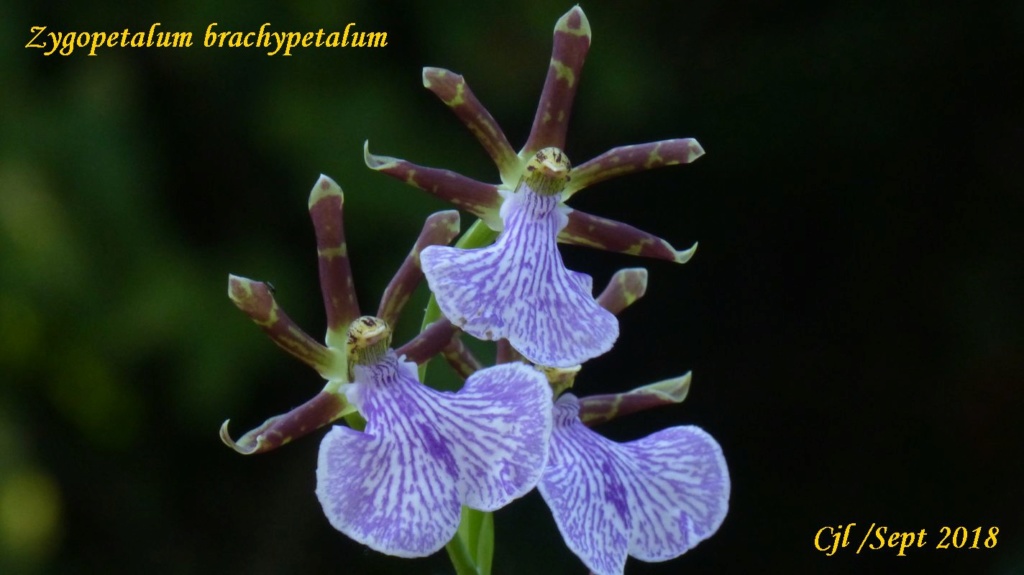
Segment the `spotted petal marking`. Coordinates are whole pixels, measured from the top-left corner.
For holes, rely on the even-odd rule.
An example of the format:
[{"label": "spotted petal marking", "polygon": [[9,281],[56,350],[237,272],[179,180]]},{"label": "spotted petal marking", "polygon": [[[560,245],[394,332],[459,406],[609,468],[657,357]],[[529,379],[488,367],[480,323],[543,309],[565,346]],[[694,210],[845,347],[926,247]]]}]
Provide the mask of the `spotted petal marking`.
[{"label": "spotted petal marking", "polygon": [[316,494],[332,526],[357,541],[384,553],[402,557],[418,557],[435,553],[455,535],[459,522],[461,505],[487,511],[494,511],[531,490],[539,479],[546,459],[551,430],[551,390],[542,374],[520,363],[506,364],[475,372],[458,393],[436,391],[417,382],[415,365],[389,351],[377,365],[355,367],[355,382],[346,388],[346,394],[368,421],[364,433],[337,425],[325,436],[319,451]]},{"label": "spotted petal marking", "polygon": [[714,533],[722,523],[728,507],[730,480],[720,446],[705,431],[693,426],[669,428],[639,440],[622,444],[611,442],[580,423],[578,399],[567,393],[556,402],[549,460],[538,489],[552,511],[557,525],[569,548],[597,575],[623,574],[627,554],[645,561],[661,561],[677,557]]},{"label": "spotted petal marking", "polygon": [[609,350],[618,336],[618,322],[614,316],[597,304],[592,294],[592,279],[587,275],[566,269],[557,248],[556,237],[567,222],[568,208],[561,204],[558,196],[541,196],[522,186],[519,191],[509,194],[501,208],[504,230],[493,245],[473,251],[434,245],[421,252],[423,271],[442,311],[451,322],[478,339],[493,340],[507,338],[513,347],[529,360],[541,365],[567,367],[580,364]]}]

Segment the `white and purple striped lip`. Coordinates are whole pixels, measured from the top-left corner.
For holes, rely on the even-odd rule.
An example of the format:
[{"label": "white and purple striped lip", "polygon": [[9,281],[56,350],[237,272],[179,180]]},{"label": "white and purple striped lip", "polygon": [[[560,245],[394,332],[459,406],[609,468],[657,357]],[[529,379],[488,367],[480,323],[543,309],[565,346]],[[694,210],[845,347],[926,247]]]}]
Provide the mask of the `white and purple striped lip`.
[{"label": "white and purple striped lip", "polygon": [[418,382],[415,366],[389,351],[376,363],[354,367],[354,382],[343,391],[368,422],[363,432],[338,425],[324,437],[319,453],[316,494],[331,525],[353,539],[383,553],[403,557],[427,556],[439,550],[456,534],[462,506],[491,512],[534,489],[546,462],[552,424],[551,391],[545,378],[536,370],[521,363],[504,364],[475,372],[459,392],[440,392]]},{"label": "white and purple striped lip", "polygon": [[682,554],[717,531],[726,516],[730,491],[730,477],[720,446],[708,433],[694,426],[671,427],[636,441],[620,444],[604,438],[581,423],[579,416],[579,401],[572,394],[564,394],[554,405],[554,422],[548,462],[537,488],[551,510],[557,525],[567,545],[595,575],[622,575],[628,555],[648,562],[669,560]]},{"label": "white and purple striped lip", "polygon": [[[493,245],[469,250],[443,246],[432,246],[423,250],[421,257],[423,272],[442,312],[452,323],[478,339],[491,340],[506,339],[523,356],[536,364],[557,367],[570,367],[607,352],[617,339],[619,331],[617,319],[594,300],[591,276],[566,269],[557,247],[557,235],[566,226],[571,209],[562,204],[560,196],[568,175],[568,161],[558,149],[550,148],[537,152],[535,171],[528,170],[515,190],[507,196],[501,207],[503,230]],[[543,188],[545,193],[537,193],[535,187]]]}]

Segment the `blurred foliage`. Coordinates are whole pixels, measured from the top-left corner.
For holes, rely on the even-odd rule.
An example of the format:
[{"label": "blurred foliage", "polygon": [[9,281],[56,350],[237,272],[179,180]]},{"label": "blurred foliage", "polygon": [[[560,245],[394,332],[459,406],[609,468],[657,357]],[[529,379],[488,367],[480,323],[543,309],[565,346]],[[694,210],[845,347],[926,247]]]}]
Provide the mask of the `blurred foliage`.
[{"label": "blurred foliage", "polygon": [[[152,6],[117,2],[2,4],[0,14],[0,222],[0,573],[358,573],[447,572],[443,555],[411,563],[366,551],[329,528],[312,495],[317,435],[260,458],[245,459],[220,445],[215,430],[226,417],[240,430],[303,401],[319,390],[319,378],[275,349],[224,297],[228,272],[274,282],[282,306],[315,337],[323,332],[313,233],[305,212],[307,191],[322,171],[346,189],[346,224],[362,308],[369,312],[427,216],[443,204],[363,167],[363,141],[374,151],[495,181],[497,174],[480,147],[420,83],[421,66],[442,66],[463,74],[518,148],[527,134],[546,69],[552,25],[569,6],[525,0],[497,7],[452,2],[178,2]],[[752,572],[774,564],[791,571],[882,572],[896,565],[890,556],[822,558],[810,542],[820,525],[854,521],[936,531],[941,524],[1000,525],[1006,538],[986,554],[923,552],[899,565],[900,572],[1020,572],[1024,567],[1020,412],[1024,379],[1023,176],[1017,165],[1024,152],[1024,95],[1020,91],[1022,4],[790,2],[785,9],[757,2],[661,3],[641,1],[584,5],[594,32],[566,150],[577,164],[615,145],[694,135],[709,152],[697,165],[608,182],[573,199],[575,205],[661,234],[677,245],[702,242],[695,260],[683,267],[567,248],[566,262],[604,282],[617,267],[647,265],[653,274],[647,297],[623,316],[623,336],[615,351],[587,366],[577,383],[579,393],[619,390],[694,369],[693,390],[685,405],[606,427],[609,436],[626,440],[678,422],[701,424],[722,442],[735,480],[734,504],[722,532],[679,561],[649,566],[631,562],[630,573]],[[23,48],[33,24],[60,31],[146,29],[152,22],[200,36],[211,21],[225,30],[344,28],[388,31],[388,47],[375,50],[299,49],[293,57],[268,57],[255,49],[109,49],[62,58]],[[497,514],[496,573],[581,572],[535,494]],[[413,333],[419,294],[397,339]]]}]

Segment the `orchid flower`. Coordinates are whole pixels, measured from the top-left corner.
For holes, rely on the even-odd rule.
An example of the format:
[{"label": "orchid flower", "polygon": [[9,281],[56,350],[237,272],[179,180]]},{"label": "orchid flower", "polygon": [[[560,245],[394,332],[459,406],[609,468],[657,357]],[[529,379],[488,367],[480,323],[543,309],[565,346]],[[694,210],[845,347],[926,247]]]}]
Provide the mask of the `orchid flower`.
[{"label": "orchid flower", "polygon": [[[309,208],[316,231],[322,292],[329,327],[322,345],[305,333],[279,308],[270,285],[230,275],[228,296],[281,347],[316,370],[328,383],[312,400],[255,428],[234,442],[223,423],[221,440],[243,455],[267,451],[345,417],[350,426],[333,426],[320,443],[315,493],[330,524],[351,538],[381,552],[402,557],[424,557],[446,546],[458,574],[490,574],[494,529],[489,514],[537,487],[569,549],[596,575],[621,575],[629,556],[649,562],[675,558],[718,530],[728,509],[730,478],[720,445],[708,434],[695,426],[674,426],[629,443],[612,442],[589,427],[632,412],[684,400],[689,390],[690,374],[615,394],[579,398],[568,392],[585,361],[608,351],[620,335],[616,315],[646,293],[647,270],[636,268],[619,271],[600,295],[593,297],[593,278],[565,267],[556,243],[567,243],[685,263],[696,249],[676,250],[666,241],[628,225],[571,209],[565,201],[586,187],[624,173],[691,162],[704,153],[695,139],[681,139],[615,148],[574,168],[563,151],[571,107],[590,40],[590,27],[582,10],[575,6],[556,23],[551,61],[530,137],[517,153],[459,75],[433,67],[424,69],[424,85],[442,99],[471,130],[497,165],[501,184],[485,184],[446,170],[426,168],[364,150],[366,165],[435,194],[480,218],[453,247],[447,246],[459,232],[458,211],[430,215],[416,243],[387,289],[374,316],[362,315],[355,297],[342,220],[344,197],[336,183],[322,175],[310,195]],[[391,347],[392,328],[415,287],[426,278],[432,293],[420,335],[396,350]],[[440,353],[466,382],[458,392],[439,391],[423,384],[426,361]],[[459,329],[477,338],[497,341],[497,364],[486,368],[462,342]]]},{"label": "orchid flower", "polygon": [[[623,393],[579,397],[563,392],[573,387],[581,366],[565,368],[546,367],[541,369],[558,398],[553,407],[554,424],[549,455],[538,490],[550,509],[565,543],[595,575],[622,575],[628,555],[648,562],[674,559],[716,532],[727,513],[731,479],[720,446],[708,433],[694,426],[674,426],[633,442],[619,444],[603,437],[589,428],[619,417],[660,406],[680,403],[689,395],[691,373],[645,385]],[[641,267],[619,270],[596,300],[608,312],[616,315],[645,295],[647,284],[647,271]],[[477,361],[464,351],[463,364]]]},{"label": "orchid flower", "polygon": [[551,391],[541,373],[520,363],[495,366],[475,372],[458,393],[436,391],[418,382],[415,363],[404,361],[382,341],[373,341],[389,329],[381,319],[363,318],[353,326],[371,332],[353,335],[353,339],[373,342],[354,368],[354,381],[342,390],[368,422],[363,432],[337,425],[325,436],[320,446],[316,494],[331,524],[340,531],[375,550],[401,557],[418,557],[434,553],[450,541],[458,529],[462,505],[482,511],[495,511],[534,488],[543,471],[551,432]]},{"label": "orchid flower", "polygon": [[[628,555],[649,562],[674,559],[716,532],[726,515],[731,486],[728,470],[720,446],[709,434],[695,426],[672,427],[624,445],[605,438],[589,428],[612,419],[658,406],[681,403],[688,395],[692,374],[687,374],[642,386],[626,392],[578,398],[570,393],[563,393],[554,404],[554,421],[549,458],[537,490],[550,508],[558,528],[568,546],[595,575],[622,575]],[[646,269],[621,269],[598,298],[600,305],[613,315],[621,312],[646,293],[647,277]],[[572,387],[579,367],[548,378],[558,392]]]},{"label": "orchid flower", "polygon": [[[328,176],[321,176],[312,189],[309,200],[309,211],[316,233],[321,289],[327,317],[327,331],[324,344],[320,344],[299,327],[277,304],[273,289],[269,284],[234,275],[229,276],[228,296],[236,306],[252,318],[279,347],[316,370],[327,382],[323,390],[306,403],[284,414],[273,417],[235,441],[228,432],[229,420],[223,423],[220,433],[223,442],[240,453],[248,455],[272,450],[356,411],[341,391],[342,386],[351,381],[352,348],[348,339],[349,326],[361,315],[355,293],[343,224],[344,195],[340,187]],[[422,278],[418,255],[427,245],[448,243],[459,233],[459,214],[453,210],[430,215],[410,253],[385,291],[377,315],[390,325],[394,325],[404,304]],[[416,363],[423,363],[442,349],[453,338],[454,330],[448,322],[438,321],[398,351]]]},{"label": "orchid flower", "polygon": [[[584,60],[590,46],[591,28],[583,10],[576,6],[560,18],[555,26],[553,48],[547,75],[528,140],[518,154],[513,150],[501,128],[472,92],[462,76],[444,69],[427,67],[423,71],[423,85],[447,104],[478,140],[498,167],[501,184],[484,183],[448,170],[419,166],[404,160],[370,153],[368,142],[364,147],[364,158],[368,167],[410,184],[475,215],[496,231],[503,229],[499,213],[503,200],[499,190],[515,190],[534,155],[546,147],[564,150],[566,131]],[[582,189],[621,175],[666,166],[691,163],[704,154],[704,150],[694,138],[683,138],[614,148],[571,169],[570,177],[560,195],[563,202]],[[693,253],[693,249],[677,250],[664,240],[625,224],[575,210],[567,210],[567,224],[559,233],[559,242],[685,263]]]},{"label": "orchid flower", "polygon": [[397,352],[391,349],[391,327],[421,276],[418,256],[426,245],[449,242],[458,231],[458,213],[444,211],[427,219],[423,232],[383,296],[377,316],[358,316],[342,220],[344,197],[338,185],[323,175],[312,190],[309,205],[317,235],[322,289],[328,317],[326,345],[317,344],[279,308],[268,285],[231,275],[228,295],[266,331],[280,347],[316,369],[329,383],[309,402],[254,429],[235,442],[228,433],[226,421],[221,429],[222,441],[243,455],[268,451],[343,417],[359,413],[366,421],[364,431],[335,425],[321,442],[316,493],[332,526],[377,551],[405,558],[433,554],[452,539],[458,528],[462,506],[484,511],[494,511],[533,489],[543,472],[551,430],[551,390],[541,373],[522,364],[500,365],[475,372],[458,393],[440,392],[419,383],[415,365],[440,352],[455,335],[450,322],[439,321]]},{"label": "orchid flower", "polygon": [[[720,446],[708,433],[695,426],[675,426],[635,441],[620,444],[603,437],[589,428],[612,419],[658,406],[681,403],[688,395],[692,374],[687,374],[642,386],[626,392],[578,398],[571,393],[563,393],[554,404],[554,421],[549,458],[537,490],[549,507],[566,545],[596,575],[622,575],[628,555],[647,562],[674,559],[717,531],[727,512],[731,486],[728,469]],[[597,300],[608,312],[618,314],[646,293],[647,273],[642,269],[628,269],[619,271]],[[545,372],[555,392],[573,387],[580,366],[573,369]]]},{"label": "orchid flower", "polygon": [[486,184],[450,171],[419,166],[403,160],[370,154],[367,142],[363,153],[368,166],[423,189],[478,217],[491,230],[502,233],[493,247],[475,251],[461,251],[456,248],[431,248],[424,252],[424,272],[441,310],[453,323],[475,337],[488,340],[508,339],[514,348],[534,364],[570,367],[608,351],[618,336],[617,321],[594,304],[590,276],[566,270],[555,245],[556,241],[685,263],[696,249],[676,250],[668,242],[623,223],[580,212],[565,205],[565,201],[584,188],[621,174],[694,161],[704,153],[695,139],[679,139],[615,148],[572,169],[562,149],[582,65],[590,45],[591,29],[583,11],[577,5],[556,23],[551,61],[530,136],[518,155],[511,147],[504,133],[459,75],[438,68],[424,68],[423,83],[454,111],[486,149],[499,169],[501,184]]},{"label": "orchid flower", "polygon": [[567,208],[557,199],[568,171],[560,153],[552,149],[539,152],[519,187],[509,194],[501,209],[504,230],[493,245],[473,250],[436,246],[427,247],[421,256],[424,273],[442,311],[448,319],[471,335],[488,340],[507,339],[513,348],[534,363],[548,366],[565,367],[579,364],[610,349],[618,336],[618,323],[614,316],[599,306],[592,296],[592,279],[587,275],[566,270],[554,241],[558,231],[565,225]]},{"label": "orchid flower", "polygon": [[677,557],[716,532],[727,514],[731,480],[720,446],[709,434],[695,426],[671,427],[636,441],[620,444],[607,439],[588,428],[580,418],[581,400],[568,393],[561,396],[554,405],[554,423],[549,456],[538,490],[552,512],[557,526],[567,545],[595,575],[622,575],[628,554],[643,561],[663,561]]}]

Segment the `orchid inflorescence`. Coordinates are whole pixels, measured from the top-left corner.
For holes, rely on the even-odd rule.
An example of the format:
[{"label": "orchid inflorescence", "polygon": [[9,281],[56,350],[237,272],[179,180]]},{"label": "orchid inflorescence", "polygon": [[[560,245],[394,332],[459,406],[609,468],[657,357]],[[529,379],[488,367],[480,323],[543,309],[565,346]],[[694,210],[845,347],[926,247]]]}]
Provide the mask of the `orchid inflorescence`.
[{"label": "orchid inflorescence", "polygon": [[[690,386],[690,374],[616,394],[578,397],[569,392],[584,362],[609,351],[619,335],[617,314],[644,295],[648,277],[644,268],[621,269],[596,299],[591,276],[565,268],[556,243],[568,243],[685,263],[695,249],[676,250],[668,242],[628,225],[571,209],[564,202],[583,188],[621,174],[692,161],[704,153],[695,139],[680,139],[616,148],[573,168],[562,149],[573,100],[590,40],[590,26],[582,10],[575,6],[556,23],[551,63],[527,145],[517,154],[461,76],[437,68],[424,69],[423,84],[446,103],[481,142],[498,167],[501,184],[486,184],[446,170],[424,167],[363,151],[367,165],[448,201],[479,218],[452,248],[448,245],[460,232],[458,211],[444,211],[428,216],[419,238],[384,293],[375,315],[362,315],[355,296],[342,219],[344,196],[337,183],[322,175],[310,193],[309,208],[317,238],[320,278],[328,325],[323,345],[311,338],[278,307],[270,285],[231,275],[228,296],[282,348],[315,369],[328,383],[313,399],[233,440],[224,422],[221,440],[243,455],[266,452],[343,418],[348,425],[334,425],[321,441],[315,492],[332,527],[379,552],[402,557],[424,557],[447,546],[458,573],[489,573],[493,543],[492,513],[537,487],[569,549],[596,575],[623,573],[627,556],[650,562],[675,558],[717,531],[726,514],[731,483],[721,449],[711,436],[695,426],[672,427],[630,443],[615,443],[590,430],[592,426],[629,413],[683,401]],[[420,335],[395,350],[391,332],[413,290],[425,277],[432,294]],[[421,382],[421,365],[440,354],[466,382],[458,392],[439,391]],[[464,335],[498,342],[497,365],[484,367],[462,340]]]}]

